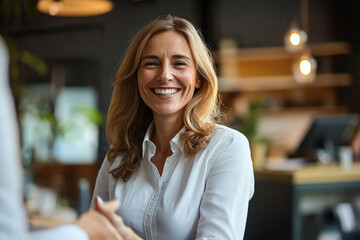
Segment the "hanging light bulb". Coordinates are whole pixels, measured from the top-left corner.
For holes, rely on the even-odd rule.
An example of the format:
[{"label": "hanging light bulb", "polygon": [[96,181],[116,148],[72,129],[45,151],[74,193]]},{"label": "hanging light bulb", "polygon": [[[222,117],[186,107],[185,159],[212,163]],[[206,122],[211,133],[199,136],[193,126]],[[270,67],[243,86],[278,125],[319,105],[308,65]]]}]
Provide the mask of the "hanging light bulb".
[{"label": "hanging light bulb", "polygon": [[295,61],[292,68],[293,72],[293,75],[296,81],[303,84],[310,83],[314,81],[316,77],[316,73],[317,63],[315,59],[309,54],[311,53],[304,53],[300,58]]},{"label": "hanging light bulb", "polygon": [[310,74],[312,71],[312,65],[309,59],[302,59],[299,64],[301,74],[306,76]]},{"label": "hanging light bulb", "polygon": [[297,52],[303,49],[306,43],[308,38],[306,32],[296,27],[291,27],[285,35],[284,40],[284,44],[287,51],[292,52],[292,53]]},{"label": "hanging light bulb", "polygon": [[62,10],[64,6],[62,1],[54,1],[50,3],[48,10],[49,15],[54,16],[58,15]]}]

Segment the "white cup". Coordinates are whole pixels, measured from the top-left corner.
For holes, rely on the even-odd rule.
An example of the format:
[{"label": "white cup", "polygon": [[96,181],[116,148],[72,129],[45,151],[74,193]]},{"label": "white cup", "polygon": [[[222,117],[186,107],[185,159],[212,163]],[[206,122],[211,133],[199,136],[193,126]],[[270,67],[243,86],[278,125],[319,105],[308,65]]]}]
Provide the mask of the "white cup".
[{"label": "white cup", "polygon": [[340,164],[343,170],[350,170],[353,164],[353,151],[351,147],[347,146],[342,146],[344,147],[340,147],[339,152],[339,156]]}]

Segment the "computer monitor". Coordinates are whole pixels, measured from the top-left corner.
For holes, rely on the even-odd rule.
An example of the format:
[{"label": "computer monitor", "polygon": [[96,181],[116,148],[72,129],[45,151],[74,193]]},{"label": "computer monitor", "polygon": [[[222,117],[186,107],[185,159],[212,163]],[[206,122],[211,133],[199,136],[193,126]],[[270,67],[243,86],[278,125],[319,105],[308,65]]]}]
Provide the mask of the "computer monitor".
[{"label": "computer monitor", "polygon": [[343,146],[348,146],[350,141],[359,122],[357,114],[345,114],[343,115],[320,116],[314,118],[307,132],[294,153],[290,155],[291,158],[298,157],[305,157],[309,162],[319,161],[325,163],[336,161],[338,160],[338,149]]}]

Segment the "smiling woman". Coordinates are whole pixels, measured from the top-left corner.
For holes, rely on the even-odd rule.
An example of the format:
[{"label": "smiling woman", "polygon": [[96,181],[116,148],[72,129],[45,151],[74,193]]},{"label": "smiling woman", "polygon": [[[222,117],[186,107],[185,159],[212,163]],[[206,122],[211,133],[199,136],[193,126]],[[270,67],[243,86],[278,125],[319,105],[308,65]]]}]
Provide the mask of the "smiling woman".
[{"label": "smiling woman", "polygon": [[167,16],[154,20],[141,29],[132,41],[117,73],[107,119],[107,136],[111,145],[98,175],[93,197],[98,195],[107,200],[114,198],[120,200],[122,206],[118,212],[124,221],[123,226],[129,227],[131,236],[147,239],[242,239],[244,234],[249,200],[254,192],[254,180],[248,140],[239,132],[218,124],[220,117],[217,80],[211,55],[198,31],[190,22],[182,18]]}]

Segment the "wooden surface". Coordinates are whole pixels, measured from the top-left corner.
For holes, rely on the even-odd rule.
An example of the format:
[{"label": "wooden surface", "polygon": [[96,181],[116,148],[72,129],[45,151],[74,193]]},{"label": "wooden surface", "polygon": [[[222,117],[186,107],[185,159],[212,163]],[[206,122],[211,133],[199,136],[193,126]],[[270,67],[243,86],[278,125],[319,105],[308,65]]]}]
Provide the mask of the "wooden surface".
[{"label": "wooden surface", "polygon": [[85,179],[89,181],[91,191],[94,189],[98,168],[96,163],[82,164],[62,164],[54,161],[48,162],[43,162],[35,161],[34,168],[34,176],[35,184],[40,187],[46,187],[55,190],[59,197],[67,201],[70,206],[76,208],[78,207],[79,199],[79,184],[81,179]]},{"label": "wooden surface", "polygon": [[286,170],[277,170],[259,169],[255,170],[255,177],[257,180],[274,181],[278,181],[295,184],[306,184],[329,183],[345,182],[354,181],[360,181],[360,163],[355,163],[350,170],[346,170],[342,169],[340,165],[335,164],[331,165],[323,165],[321,164],[306,166],[298,169],[285,171]]},{"label": "wooden surface", "polygon": [[247,91],[258,91],[296,89],[300,88],[301,89],[312,87],[318,88],[323,87],[350,86],[351,82],[351,76],[346,73],[326,73],[318,74],[316,78],[313,83],[307,84],[301,84],[295,81],[294,77],[289,73],[285,75],[280,75],[248,77],[219,77],[219,87],[221,91],[232,91],[236,90]]},{"label": "wooden surface", "polygon": [[35,229],[45,228],[61,226],[61,225],[68,224],[72,223],[73,221],[61,219],[54,217],[45,216],[40,214],[32,214],[29,216],[29,220],[32,228]]},{"label": "wooden surface", "polygon": [[[299,54],[294,54],[290,53],[283,47],[261,47],[257,48],[250,48],[230,49],[226,49],[214,52],[214,57],[219,61],[225,60],[236,61],[255,61],[259,60],[276,59],[286,59],[294,57]],[[338,55],[347,54],[351,52],[350,45],[346,42],[322,42],[324,43],[312,44],[309,47],[311,52],[313,56],[323,56]]]}]

